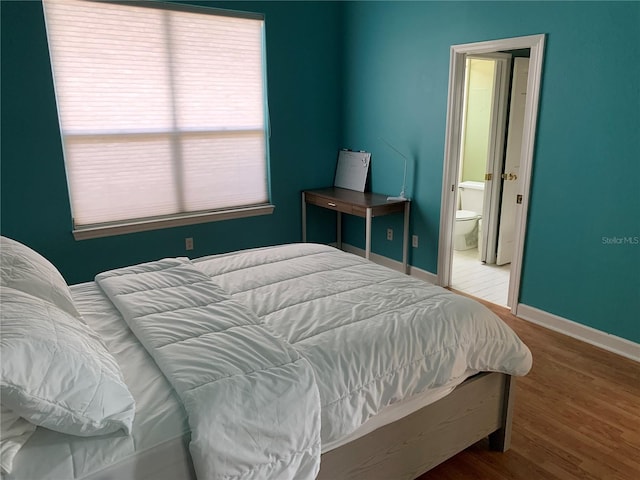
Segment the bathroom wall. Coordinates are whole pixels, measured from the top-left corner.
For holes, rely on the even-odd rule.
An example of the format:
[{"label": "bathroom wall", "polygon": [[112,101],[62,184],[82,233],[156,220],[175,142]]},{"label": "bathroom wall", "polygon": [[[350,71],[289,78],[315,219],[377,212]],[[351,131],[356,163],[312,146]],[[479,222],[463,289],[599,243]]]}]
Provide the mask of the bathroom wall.
[{"label": "bathroom wall", "polygon": [[491,118],[495,64],[494,60],[475,59],[467,59],[468,74],[466,87],[464,135],[462,148],[461,181],[483,181],[486,170],[488,149],[490,136]]}]

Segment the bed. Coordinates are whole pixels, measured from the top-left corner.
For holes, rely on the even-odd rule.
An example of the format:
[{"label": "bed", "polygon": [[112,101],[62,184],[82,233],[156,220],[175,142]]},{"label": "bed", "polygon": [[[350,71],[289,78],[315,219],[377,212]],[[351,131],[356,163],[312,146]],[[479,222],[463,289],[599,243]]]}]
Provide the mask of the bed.
[{"label": "bed", "polygon": [[[3,302],[10,302],[19,295],[42,296],[49,316],[53,305],[64,310],[70,328],[82,328],[104,345],[106,364],[114,360],[118,371],[112,373],[120,409],[111,413],[109,426],[94,432],[62,420],[24,410],[7,383],[14,338],[24,338],[24,327],[16,318],[25,300],[17,308],[2,308],[2,408],[15,423],[2,434],[15,431],[9,457],[7,479],[163,479],[228,478],[412,479],[488,435],[494,449],[505,450],[509,448],[514,375],[526,375],[532,363],[530,351],[502,321],[477,302],[325,245],[295,244],[241,251],[195,259],[164,259],[99,274],[95,281],[66,287],[54,267],[24,245],[2,238]],[[27,256],[35,275],[16,275],[12,258]],[[56,288],[30,288],[33,281],[56,283]]]}]

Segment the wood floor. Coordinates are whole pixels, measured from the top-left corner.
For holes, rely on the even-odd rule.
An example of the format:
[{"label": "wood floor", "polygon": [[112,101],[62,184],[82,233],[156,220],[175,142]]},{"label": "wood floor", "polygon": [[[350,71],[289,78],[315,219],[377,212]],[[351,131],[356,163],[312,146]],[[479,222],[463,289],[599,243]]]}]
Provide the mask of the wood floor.
[{"label": "wood floor", "polygon": [[517,379],[511,450],[503,454],[488,450],[488,442],[482,441],[421,476],[418,480],[494,480],[511,479],[520,480],[587,479],[610,480],[640,480],[640,363],[635,362],[514,317],[506,308],[486,304],[512,327],[533,352],[534,366],[528,375]]}]

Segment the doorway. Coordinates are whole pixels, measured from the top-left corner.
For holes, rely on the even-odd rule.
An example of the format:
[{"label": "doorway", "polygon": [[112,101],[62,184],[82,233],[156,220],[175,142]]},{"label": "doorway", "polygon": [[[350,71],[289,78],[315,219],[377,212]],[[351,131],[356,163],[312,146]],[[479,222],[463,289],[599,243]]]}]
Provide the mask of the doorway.
[{"label": "doorway", "polygon": [[[456,218],[453,234],[453,251],[450,287],[502,306],[508,306],[508,289],[515,218],[514,201],[518,179],[528,71],[529,49],[494,54],[467,55],[465,66],[465,81],[463,107]],[[466,233],[471,229],[472,235]]]},{"label": "doorway", "polygon": [[[491,114],[488,121],[487,160],[484,171],[484,203],[480,208],[477,231],[479,265],[496,267],[496,262],[505,263],[500,269],[506,289],[506,300],[493,302],[510,305],[512,313],[516,314],[523,254],[531,170],[532,165],[544,43],[544,34],[455,46],[451,47],[450,75],[441,214],[438,263],[438,282],[444,286],[452,286],[452,268],[454,264],[456,211],[460,210],[462,200],[458,194],[465,174],[460,160],[465,154],[467,110],[469,99],[465,94],[469,78],[469,60],[475,58],[495,60],[491,82],[495,90],[491,95]],[[517,173],[512,170],[513,165],[505,164],[505,153],[509,148],[508,140],[505,149],[506,102],[508,87],[505,81],[505,56],[502,52],[512,51],[528,49],[530,53],[528,70],[524,77],[526,97],[522,103],[522,123],[518,137],[520,147],[514,157],[512,147],[511,157],[517,159],[519,165]],[[489,281],[478,273],[471,273],[470,278],[482,288]],[[508,248],[499,247],[501,236],[503,240],[513,234]],[[511,232],[503,231],[509,220],[502,217],[503,213],[511,218]],[[504,281],[505,273],[508,279]]]}]

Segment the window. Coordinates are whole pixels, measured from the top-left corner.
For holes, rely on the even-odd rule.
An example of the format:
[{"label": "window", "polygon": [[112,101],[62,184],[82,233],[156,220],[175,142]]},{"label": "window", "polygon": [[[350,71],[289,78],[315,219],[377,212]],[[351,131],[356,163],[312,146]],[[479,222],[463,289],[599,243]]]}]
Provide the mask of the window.
[{"label": "window", "polygon": [[45,13],[74,227],[75,238],[86,238],[236,217],[271,213],[268,176],[267,112],[264,43],[264,19],[259,15],[153,2],[133,3],[113,3],[79,0],[44,0]]}]

